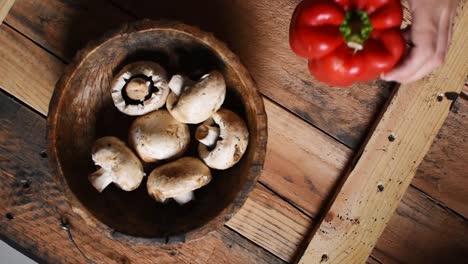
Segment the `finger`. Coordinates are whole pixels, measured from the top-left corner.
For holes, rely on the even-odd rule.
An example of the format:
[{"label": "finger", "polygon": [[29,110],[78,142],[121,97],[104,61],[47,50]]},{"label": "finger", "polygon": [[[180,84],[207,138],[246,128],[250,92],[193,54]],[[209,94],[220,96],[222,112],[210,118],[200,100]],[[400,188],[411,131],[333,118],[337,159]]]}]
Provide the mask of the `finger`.
[{"label": "finger", "polygon": [[410,83],[418,80],[424,77],[432,72],[440,66],[437,62],[437,61],[433,59],[428,62],[419,70],[413,75],[401,83]]},{"label": "finger", "polygon": [[455,1],[454,6],[449,14],[449,21],[448,28],[449,26],[448,35],[448,45],[447,43],[448,47],[450,43],[451,43],[453,30],[453,25],[454,19],[456,15],[457,5],[457,1]]},{"label": "finger", "polygon": [[431,59],[436,52],[438,37],[438,24],[433,23],[433,18],[417,12],[414,17],[413,24],[411,31],[411,36],[414,46],[410,51],[408,55],[401,64],[391,71],[381,76],[382,79],[389,81],[397,81],[403,83],[407,82],[414,75]]},{"label": "finger", "polygon": [[436,65],[437,63],[439,67],[442,64],[445,58],[448,49],[449,39],[450,41],[451,21],[451,14],[450,10],[447,9],[442,11],[441,15],[441,19],[439,23],[439,32],[436,53],[436,55],[434,59]]},{"label": "finger", "polygon": [[408,82],[412,82],[424,77],[442,65],[445,58],[447,52],[450,34],[451,28],[451,18],[449,10],[442,10],[439,23],[439,29],[436,52],[435,54],[424,67],[423,67],[415,74],[409,78]]},{"label": "finger", "polygon": [[420,70],[423,65],[427,63],[436,52],[436,45],[433,38],[434,34],[429,34],[423,31],[417,31],[412,33],[415,46],[410,52],[408,56],[401,65],[389,72],[383,75],[382,79],[389,81],[397,81],[402,83],[406,82],[409,78]]}]

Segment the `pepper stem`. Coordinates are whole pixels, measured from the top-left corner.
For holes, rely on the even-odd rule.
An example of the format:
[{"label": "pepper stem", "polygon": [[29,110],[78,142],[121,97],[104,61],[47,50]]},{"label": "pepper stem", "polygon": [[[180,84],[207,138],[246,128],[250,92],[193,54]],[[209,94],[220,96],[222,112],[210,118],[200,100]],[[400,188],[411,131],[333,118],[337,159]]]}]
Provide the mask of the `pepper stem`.
[{"label": "pepper stem", "polygon": [[345,13],[345,18],[339,28],[340,32],[342,33],[346,43],[348,47],[352,48],[356,52],[363,49],[364,42],[368,39],[373,28],[372,27],[368,14],[364,11],[352,10]]}]

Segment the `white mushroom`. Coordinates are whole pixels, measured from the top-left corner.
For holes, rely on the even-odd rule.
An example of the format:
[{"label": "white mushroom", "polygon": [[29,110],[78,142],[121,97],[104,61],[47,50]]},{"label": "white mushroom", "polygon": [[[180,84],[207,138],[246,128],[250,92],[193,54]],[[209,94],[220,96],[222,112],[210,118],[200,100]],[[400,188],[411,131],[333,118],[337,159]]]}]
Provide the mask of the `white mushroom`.
[{"label": "white mushroom", "polygon": [[137,118],[131,125],[128,138],[129,144],[137,153],[142,160],[146,162],[154,162],[179,156],[183,154],[189,146],[190,138],[190,133],[188,125],[181,123],[172,117],[167,110],[159,110]]},{"label": "white mushroom", "polygon": [[191,157],[185,157],[156,168],[152,171],[148,178],[147,184],[147,188],[149,195],[159,202],[165,202],[167,199],[172,198],[180,204],[184,204],[193,199],[193,191],[204,186],[210,182],[212,177],[209,168],[199,159]]},{"label": "white mushroom", "polygon": [[195,133],[195,137],[199,142],[198,151],[201,158],[210,168],[222,170],[230,168],[240,160],[247,148],[249,138],[249,134],[245,123],[238,115],[231,111],[223,108],[213,114],[213,116],[198,127]]},{"label": "white mushroom", "polygon": [[137,156],[118,138],[109,136],[96,140],[92,148],[92,158],[95,164],[100,167],[96,172],[92,173],[89,177],[91,183],[100,193],[112,182],[124,191],[131,191],[137,188],[140,184],[144,176],[143,166]]},{"label": "white mushroom", "polygon": [[128,115],[136,116],[145,114],[157,110],[163,106],[166,102],[167,97],[169,93],[169,89],[167,86],[167,76],[166,72],[159,64],[148,61],[141,61],[127,65],[115,76],[111,86],[111,94],[115,105],[119,111]]},{"label": "white mushroom", "polygon": [[226,85],[223,75],[217,71],[213,71],[208,74],[204,75],[201,79],[195,82],[180,75],[174,75],[168,85],[171,90],[171,92],[168,97],[166,106],[170,113],[179,121],[184,123],[195,124],[200,123],[206,120],[215,112],[219,109],[224,101],[226,92]]}]

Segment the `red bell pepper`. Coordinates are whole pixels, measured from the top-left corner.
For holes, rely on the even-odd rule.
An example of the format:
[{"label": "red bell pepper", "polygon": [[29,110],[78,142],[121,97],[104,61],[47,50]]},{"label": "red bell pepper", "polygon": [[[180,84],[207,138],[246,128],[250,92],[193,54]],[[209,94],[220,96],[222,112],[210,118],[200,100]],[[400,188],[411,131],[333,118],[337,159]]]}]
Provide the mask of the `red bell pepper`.
[{"label": "red bell pepper", "polygon": [[402,19],[402,9],[400,0],[304,0],[297,7],[293,15],[290,27],[290,46],[297,55],[307,58],[309,71],[317,80],[336,86],[348,86],[357,81],[369,81],[390,70],[398,63],[405,50],[405,43],[400,30]]}]

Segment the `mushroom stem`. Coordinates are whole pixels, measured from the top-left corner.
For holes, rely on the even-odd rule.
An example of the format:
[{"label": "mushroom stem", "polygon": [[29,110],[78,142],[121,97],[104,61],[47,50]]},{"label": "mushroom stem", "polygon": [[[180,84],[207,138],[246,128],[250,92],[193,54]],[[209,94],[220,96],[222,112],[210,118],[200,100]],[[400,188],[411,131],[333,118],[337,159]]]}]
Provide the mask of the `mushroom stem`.
[{"label": "mushroom stem", "polygon": [[194,199],[194,195],[193,191],[191,191],[180,195],[178,195],[173,197],[174,200],[181,205],[185,204]]},{"label": "mushroom stem", "polygon": [[134,78],[128,82],[125,88],[126,93],[129,98],[133,100],[142,101],[144,101],[145,97],[148,95],[149,91],[149,82],[141,78]]},{"label": "mushroom stem", "polygon": [[213,147],[216,143],[218,139],[220,132],[220,128],[215,126],[210,126],[205,124],[201,124],[196,130],[195,134],[195,138],[200,142],[208,147]]},{"label": "mushroom stem", "polygon": [[109,184],[113,182],[113,179],[112,174],[108,173],[105,169],[101,168],[100,169],[93,173],[88,177],[92,185],[100,192],[102,192]]},{"label": "mushroom stem", "polygon": [[178,96],[182,93],[182,89],[184,84],[184,80],[183,76],[179,75],[173,75],[171,79],[168,84],[168,86],[172,92]]}]

